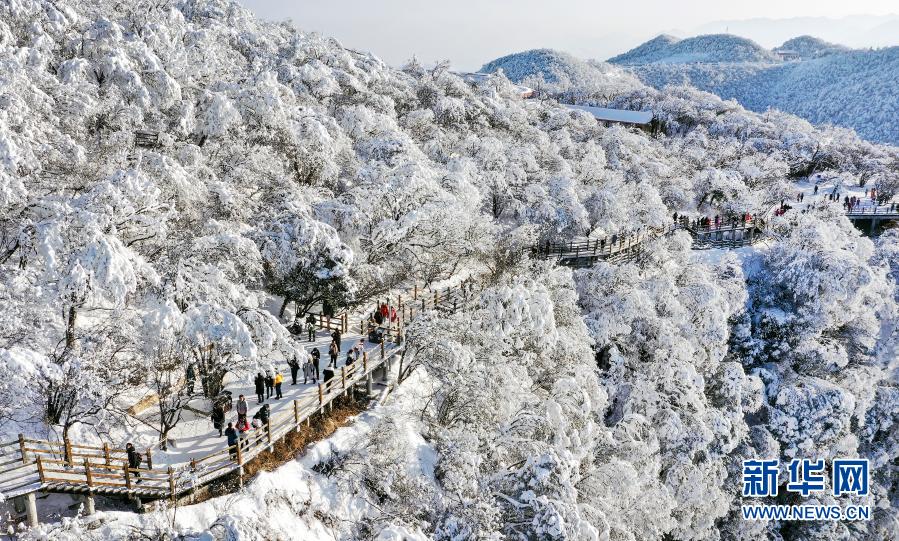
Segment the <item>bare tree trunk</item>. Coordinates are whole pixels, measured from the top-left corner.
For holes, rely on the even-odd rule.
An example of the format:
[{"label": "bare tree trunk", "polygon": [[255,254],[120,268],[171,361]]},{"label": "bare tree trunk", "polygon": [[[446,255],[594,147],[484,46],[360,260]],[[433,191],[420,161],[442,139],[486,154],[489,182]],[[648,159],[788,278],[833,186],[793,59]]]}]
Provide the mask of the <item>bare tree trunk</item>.
[{"label": "bare tree trunk", "polygon": [[77,313],[76,309],[73,305],[68,311],[67,323],[66,332],[66,348],[69,349],[74,346],[75,338],[75,327],[76,325]]}]

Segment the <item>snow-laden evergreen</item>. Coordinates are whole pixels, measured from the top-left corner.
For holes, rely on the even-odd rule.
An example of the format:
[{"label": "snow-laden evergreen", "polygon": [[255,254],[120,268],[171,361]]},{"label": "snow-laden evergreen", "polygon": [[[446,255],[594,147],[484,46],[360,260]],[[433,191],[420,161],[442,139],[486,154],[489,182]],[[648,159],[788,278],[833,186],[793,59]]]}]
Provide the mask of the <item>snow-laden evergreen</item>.
[{"label": "snow-laden evergreen", "polygon": [[[198,408],[226,382],[248,381],[257,369],[284,363],[300,346],[287,330],[297,313],[324,300],[351,309],[399,286],[470,274],[478,280],[478,298],[452,315],[424,314],[409,326],[397,400],[240,493],[169,513],[107,513],[102,527],[76,522],[44,526],[24,538],[101,539],[176,534],[254,539],[652,539],[885,538],[898,528],[899,388],[896,342],[896,234],[866,240],[833,208],[786,215],[771,222],[774,237],[765,248],[727,255],[694,253],[685,233],[657,239],[633,262],[572,271],[527,257],[534,242],[622,234],[669,224],[673,214],[762,217],[813,173],[842,186],[874,185],[889,198],[895,194],[897,148],[865,142],[846,129],[818,128],[786,113],[756,114],[700,90],[646,88],[618,67],[588,64],[571,69],[565,56],[542,52],[495,64],[515,80],[536,79],[540,100],[523,100],[502,73],[470,85],[441,66],[391,68],[372,55],[346,49],[332,39],[257,20],[237,5],[221,0],[142,2],[19,0],[0,2],[0,417],[3,441],[20,432],[39,437],[166,443],[166,434],[126,411],[166,373],[182,374],[192,363],[201,370]],[[872,460],[872,522],[798,525],[744,521],[738,516],[742,458],[863,456]],[[659,134],[598,123],[591,115],[557,105],[560,98],[653,112],[663,124]],[[135,132],[148,132],[159,144],[137,145]]]}]

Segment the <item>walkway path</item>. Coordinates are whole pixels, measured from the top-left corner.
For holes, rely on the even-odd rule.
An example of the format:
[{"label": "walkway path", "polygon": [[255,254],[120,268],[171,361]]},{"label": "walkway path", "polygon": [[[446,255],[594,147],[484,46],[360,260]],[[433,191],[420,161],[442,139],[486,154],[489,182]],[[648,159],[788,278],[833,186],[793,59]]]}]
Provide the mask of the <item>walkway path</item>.
[{"label": "walkway path", "polygon": [[693,239],[693,249],[728,248],[736,248],[752,245],[764,238],[764,233],[760,225],[753,224],[712,227],[697,227],[679,222],[662,228],[647,229],[633,234],[597,239],[586,239],[564,243],[545,243],[532,248],[532,255],[540,259],[557,261],[559,264],[578,268],[591,266],[600,260],[617,263],[633,259],[643,248],[646,242],[682,230],[688,232]]},{"label": "walkway path", "polygon": [[[229,451],[225,439],[212,429],[211,421],[200,417],[179,427],[172,433],[177,448],[166,454],[147,450],[141,468],[129,468],[123,442],[98,446],[84,445],[77,442],[55,442],[24,438],[0,444],[0,494],[6,498],[25,496],[29,523],[37,524],[35,493],[39,491],[83,494],[87,496],[87,514],[93,513],[93,495],[120,495],[135,499],[151,500],[165,498],[176,499],[214,480],[236,472],[242,477],[244,465],[293,431],[298,431],[316,415],[327,415],[333,401],[362,387],[371,395],[377,381],[388,388],[391,362],[402,353],[402,326],[422,311],[439,310],[454,311],[470,298],[470,284],[464,283],[439,291],[419,294],[418,289],[397,296],[399,324],[385,330],[385,338],[380,344],[365,342],[365,353],[359,361],[346,365],[346,352],[364,337],[350,330],[341,338],[342,348],[334,378],[326,382],[291,385],[289,369],[283,365],[285,379],[283,400],[269,399],[271,414],[267,425],[251,432],[241,445]],[[255,390],[245,384],[235,386],[233,381],[230,389],[235,399],[242,393],[251,405],[250,418],[259,406],[255,404]],[[318,333],[316,341],[306,346],[324,348],[329,342],[325,333]],[[333,318],[347,328],[349,319],[341,315]],[[325,349],[322,356],[322,369],[329,360]],[[236,418],[236,411],[229,416]]]}]

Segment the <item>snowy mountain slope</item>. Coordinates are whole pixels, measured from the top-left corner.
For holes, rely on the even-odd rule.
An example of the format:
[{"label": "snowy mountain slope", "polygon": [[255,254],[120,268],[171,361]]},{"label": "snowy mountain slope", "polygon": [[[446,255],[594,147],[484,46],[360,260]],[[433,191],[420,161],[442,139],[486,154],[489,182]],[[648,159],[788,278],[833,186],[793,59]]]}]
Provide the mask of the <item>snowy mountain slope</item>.
[{"label": "snowy mountain slope", "polygon": [[[322,538],[322,524],[334,538],[749,539],[793,535],[815,538],[887,533],[896,519],[896,383],[878,342],[896,310],[887,261],[896,241],[872,244],[831,208],[779,218],[776,241],[756,257],[697,266],[685,235],[662,239],[627,266],[601,264],[577,274],[527,257],[534,242],[629,232],[670,223],[672,213],[729,217],[763,213],[795,192],[794,180],[822,173],[836,184],[865,183],[894,194],[897,148],[865,142],[846,129],[819,128],[786,113],[757,114],[688,87],[657,91],[600,64],[560,71],[585,77],[543,84],[539,100],[521,100],[507,78],[497,74],[471,85],[439,66],[392,69],[372,55],[345,49],[333,40],[257,20],[236,4],[220,0],[134,3],[25,0],[0,3],[0,299],[0,434],[4,442],[16,434],[160,445],[170,432],[157,417],[133,419],[125,397],[159,390],[167,413],[178,414],[189,368],[198,375],[196,402],[206,409],[226,374],[248,386],[256,370],[279,367],[299,349],[286,327],[311,302],[364,307],[401,282],[431,283],[464,272],[480,277],[480,297],[455,315],[426,313],[406,330],[408,389],[426,396],[384,411],[374,438],[360,426],[346,454],[324,456],[328,443],[245,491],[190,510],[182,533],[213,538],[232,529],[247,538]],[[781,526],[740,520],[740,460],[812,450],[825,457],[862,455],[874,460],[871,498],[880,512],[870,523]],[[664,127],[658,135],[598,123],[592,115],[558,106],[556,91],[594,103],[653,111]],[[109,523],[101,531],[60,532],[57,538],[140,537]],[[171,524],[169,512],[135,520],[145,536]],[[159,144],[135,145],[136,131],[159,132]],[[287,298],[283,318],[269,312],[273,298]],[[327,493],[290,486],[290,481],[328,487]]]},{"label": "snowy mountain slope", "polygon": [[609,59],[610,63],[624,65],[668,64],[734,62],[773,62],[779,59],[776,55],[751,40],[730,34],[711,34],[698,36],[681,40],[668,35],[661,35],[627,52]]},{"label": "snowy mountain slope", "polygon": [[607,63],[580,60],[566,53],[548,49],[539,49],[508,55],[487,63],[479,70],[484,73],[493,73],[501,70],[508,79],[526,84],[534,84],[534,88],[540,87],[545,93],[549,86],[551,92],[556,93],[570,90],[583,96],[590,95],[611,96],[643,87],[638,79],[625,70]]},{"label": "snowy mountain slope", "polygon": [[725,99],[735,99],[745,107],[761,112],[773,107],[797,115],[817,124],[834,124],[852,128],[867,139],[891,143],[899,143],[899,128],[895,122],[899,100],[899,47],[876,50],[844,50],[813,38],[796,38],[785,43],[782,48],[799,51],[803,58],[800,62],[779,63],[744,61],[736,57],[722,59],[720,64],[691,59],[674,62],[641,62],[613,59],[613,63],[630,64],[629,69],[645,83],[657,88],[668,85],[687,84],[718,95]]},{"label": "snowy mountain slope", "polygon": [[780,46],[773,49],[774,52],[787,51],[797,53],[801,59],[806,59],[815,58],[832,54],[849,51],[848,47],[841,45],[827,42],[821,39],[812,36],[804,35],[787,40]]}]

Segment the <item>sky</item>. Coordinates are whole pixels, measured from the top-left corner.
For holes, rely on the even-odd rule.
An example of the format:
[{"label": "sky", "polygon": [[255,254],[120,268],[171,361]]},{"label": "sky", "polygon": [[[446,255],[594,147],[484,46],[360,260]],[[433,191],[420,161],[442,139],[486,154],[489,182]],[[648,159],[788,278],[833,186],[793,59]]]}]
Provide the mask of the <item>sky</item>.
[{"label": "sky", "polygon": [[[545,47],[563,50],[583,58],[607,59],[663,32],[685,37],[699,33],[728,31],[749,37],[770,48],[795,35],[811,33],[852,46],[899,45],[885,42],[899,38],[899,16],[894,17],[896,26],[883,16],[899,12],[896,0],[736,0],[631,0],[627,1],[543,0],[237,0],[264,19],[275,21],[291,19],[298,28],[337,38],[344,46],[372,52],[396,67],[414,56],[425,64],[448,59],[455,69],[474,70],[492,59],[514,52]],[[841,19],[858,14],[882,16]],[[805,19],[770,21],[798,17]]]}]

